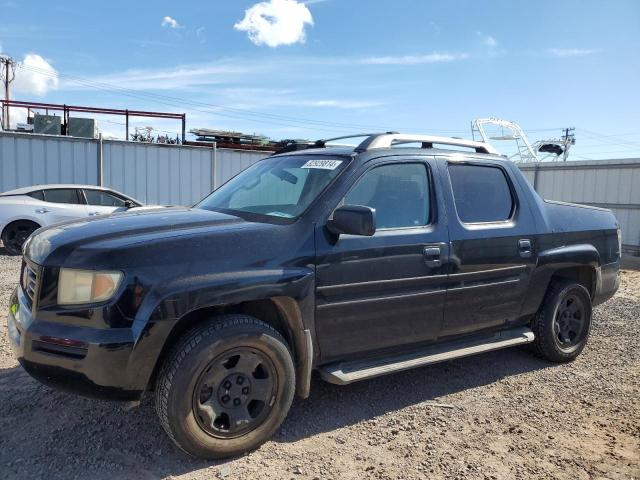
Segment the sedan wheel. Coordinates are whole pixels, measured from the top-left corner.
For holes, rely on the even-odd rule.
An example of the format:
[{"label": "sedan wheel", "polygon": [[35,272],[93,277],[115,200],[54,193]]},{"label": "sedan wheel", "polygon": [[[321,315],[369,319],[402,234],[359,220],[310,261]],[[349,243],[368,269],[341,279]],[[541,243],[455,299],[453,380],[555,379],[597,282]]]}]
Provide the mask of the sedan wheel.
[{"label": "sedan wheel", "polygon": [[18,255],[22,253],[22,246],[30,235],[40,226],[33,222],[25,220],[19,220],[8,225],[4,230],[2,234],[2,241],[7,252],[11,255]]}]

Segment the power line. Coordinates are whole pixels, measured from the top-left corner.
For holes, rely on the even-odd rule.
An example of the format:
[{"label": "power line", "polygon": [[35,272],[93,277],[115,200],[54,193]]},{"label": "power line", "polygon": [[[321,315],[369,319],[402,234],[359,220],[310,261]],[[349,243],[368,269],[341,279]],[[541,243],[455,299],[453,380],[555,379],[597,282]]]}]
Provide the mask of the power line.
[{"label": "power line", "polygon": [[[100,90],[107,91],[143,100],[152,100],[156,102],[179,107],[186,105],[214,109],[214,111],[193,108],[194,110],[230,118],[239,119],[249,121],[316,130],[320,127],[329,127],[333,130],[325,131],[341,131],[347,133],[352,131],[375,130],[386,131],[393,128],[389,125],[381,126],[334,122],[329,122],[318,120],[292,116],[253,111],[204,102],[200,102],[177,97],[139,91],[118,86],[110,83],[91,80],[65,73],[59,75],[66,78],[75,83]],[[428,128],[430,132],[447,133],[457,135],[469,133],[465,130],[441,129]],[[34,67],[24,67],[45,75],[55,76],[52,72]],[[545,128],[543,129],[528,129],[532,132],[557,130],[560,128]],[[392,127],[401,130],[420,130],[423,128],[409,127]],[[297,122],[293,124],[289,122]]]},{"label": "power line", "polygon": [[[58,73],[32,66],[20,65],[20,68],[51,77],[61,76],[76,84],[90,88],[109,92],[145,101],[150,101],[178,108],[189,106],[193,110],[222,117],[258,123],[298,128],[316,131],[350,133],[363,130],[370,131],[374,130],[385,131],[393,129],[390,125],[382,126],[376,126],[351,123],[330,122],[300,117],[269,113],[231,107],[211,103],[189,100],[183,98],[141,91],[123,87],[106,82],[95,81],[74,75],[63,73]],[[622,137],[639,133],[604,135],[581,128],[577,128],[580,132],[592,139],[602,143],[619,146],[632,150],[636,146],[640,147],[640,142],[620,142],[610,138],[615,137]],[[427,129],[430,131],[458,135],[467,133],[467,130],[449,130]],[[562,130],[559,128],[541,128],[537,129],[527,129],[528,132],[544,132]],[[422,130],[422,128],[408,127],[403,128],[395,127],[400,130]],[[599,149],[599,145],[583,145]],[[596,154],[606,154],[606,152]]]},{"label": "power line", "polygon": [[[334,123],[296,117],[252,111],[203,102],[199,102],[171,96],[137,91],[102,82],[97,82],[66,74],[58,74],[69,79],[73,82],[81,85],[115,93],[137,99],[148,100],[176,107],[181,107],[185,105],[191,105],[193,110],[231,118],[278,125],[317,130],[318,126],[331,127],[334,131],[338,130],[347,133],[353,130],[370,129],[376,129],[376,127],[353,124]],[[29,66],[23,68],[45,75],[56,76],[49,71]],[[208,110],[202,110],[202,106]],[[288,122],[296,122],[295,125]]]},{"label": "power line", "polygon": [[[602,143],[607,143],[613,145],[617,145],[615,146],[621,145],[622,142],[617,141],[611,139],[612,136],[605,136],[595,132],[582,128],[578,129],[583,132],[587,136]],[[640,148],[640,142],[624,142],[625,145],[633,145]]]}]

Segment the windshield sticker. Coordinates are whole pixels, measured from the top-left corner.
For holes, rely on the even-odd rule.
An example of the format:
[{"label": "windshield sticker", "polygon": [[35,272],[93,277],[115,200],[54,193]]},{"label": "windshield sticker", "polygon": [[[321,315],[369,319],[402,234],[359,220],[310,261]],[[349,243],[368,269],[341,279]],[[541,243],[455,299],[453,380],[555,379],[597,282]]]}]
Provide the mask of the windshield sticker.
[{"label": "windshield sticker", "polygon": [[310,168],[317,169],[335,170],[342,162],[341,160],[309,160],[300,168],[312,169]]}]

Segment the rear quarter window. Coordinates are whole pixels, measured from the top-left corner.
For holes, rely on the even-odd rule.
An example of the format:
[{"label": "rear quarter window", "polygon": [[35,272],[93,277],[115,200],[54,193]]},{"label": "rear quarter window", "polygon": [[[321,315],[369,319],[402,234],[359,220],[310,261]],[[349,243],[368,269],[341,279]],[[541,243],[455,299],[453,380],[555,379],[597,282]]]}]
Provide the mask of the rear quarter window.
[{"label": "rear quarter window", "polygon": [[451,163],[448,167],[456,209],[459,219],[464,223],[485,223],[506,221],[510,219],[514,210],[514,201],[508,181],[502,169],[498,167]]},{"label": "rear quarter window", "polygon": [[43,201],[44,200],[44,196],[42,191],[40,190],[32,192],[31,192],[27,195],[35,199]]}]

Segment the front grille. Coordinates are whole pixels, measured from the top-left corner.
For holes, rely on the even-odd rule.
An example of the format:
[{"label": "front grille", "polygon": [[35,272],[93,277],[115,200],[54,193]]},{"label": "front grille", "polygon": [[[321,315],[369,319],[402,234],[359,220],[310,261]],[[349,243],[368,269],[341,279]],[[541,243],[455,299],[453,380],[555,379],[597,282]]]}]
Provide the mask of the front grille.
[{"label": "front grille", "polygon": [[37,294],[39,278],[39,272],[37,267],[31,265],[24,260],[23,260],[20,284],[28,300],[29,306],[31,309]]}]

